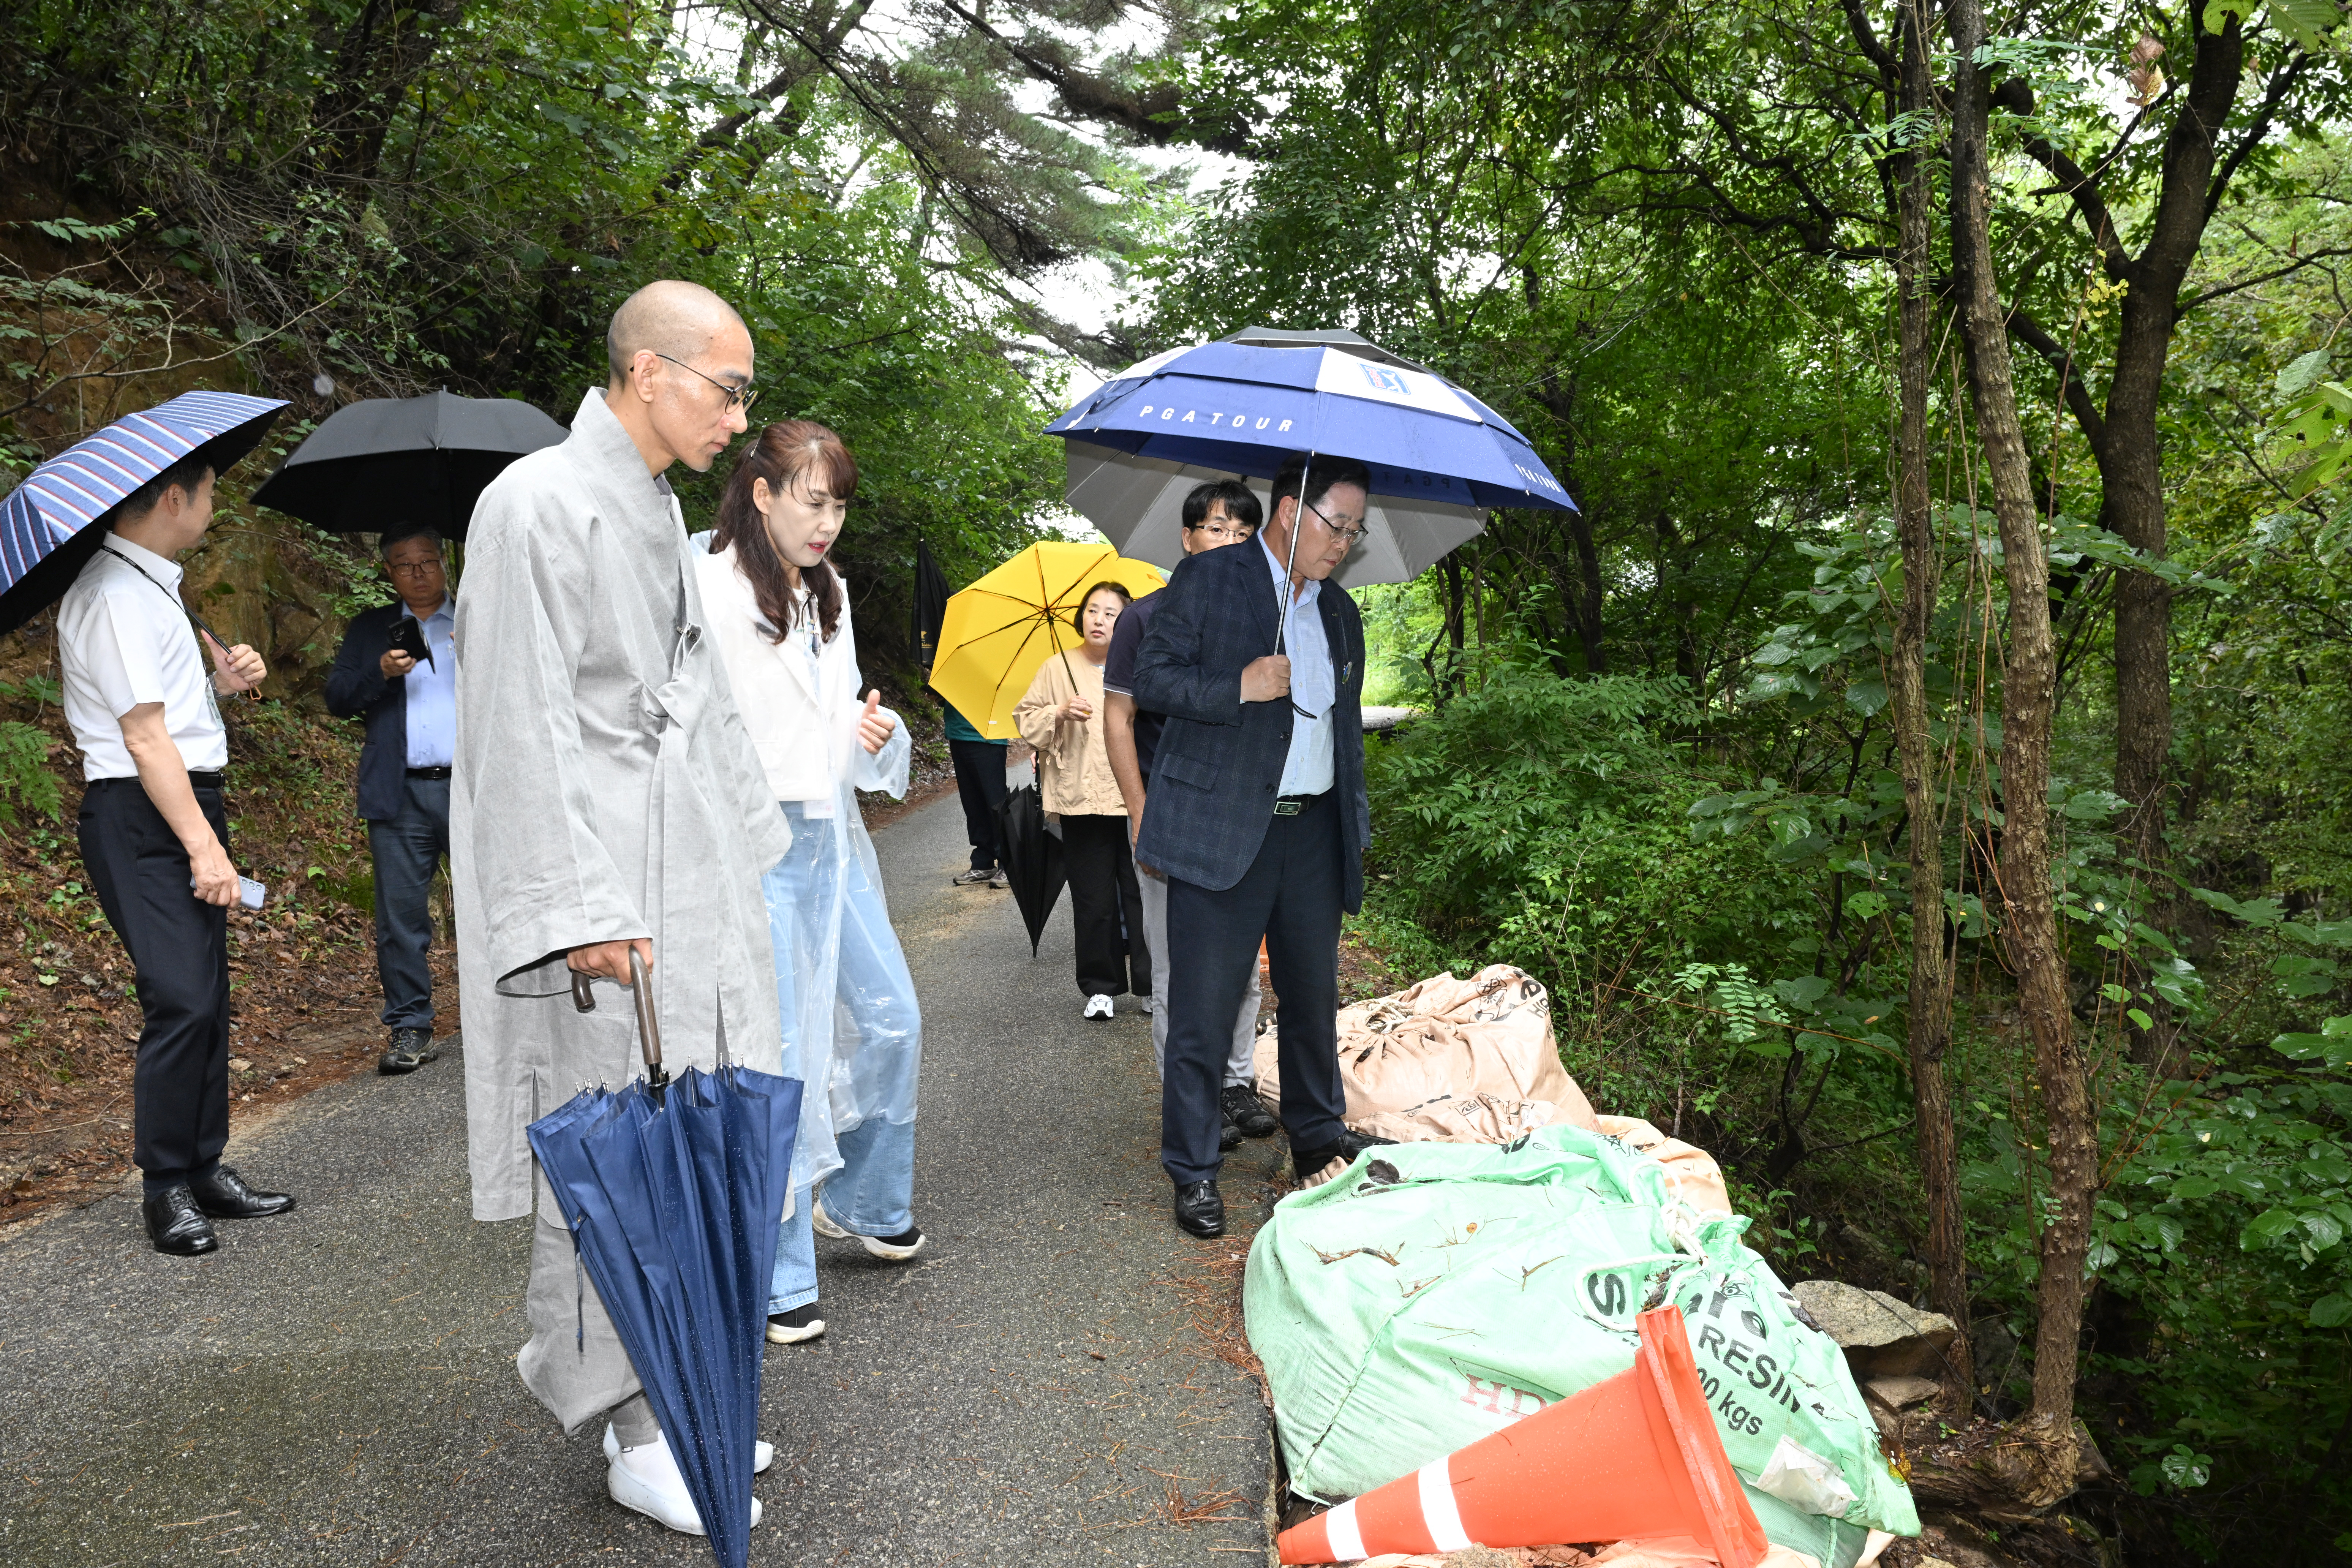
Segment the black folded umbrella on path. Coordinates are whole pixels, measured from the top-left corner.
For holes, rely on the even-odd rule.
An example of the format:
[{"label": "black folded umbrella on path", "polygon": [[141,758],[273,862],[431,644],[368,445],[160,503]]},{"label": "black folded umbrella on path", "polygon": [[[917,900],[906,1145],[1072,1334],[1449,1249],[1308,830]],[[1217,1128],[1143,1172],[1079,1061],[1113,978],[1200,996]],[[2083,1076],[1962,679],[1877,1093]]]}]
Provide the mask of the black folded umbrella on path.
[{"label": "black folded umbrella on path", "polygon": [[919,538],[910,614],[910,656],[927,675],[934,662],[947,602],[951,593],[944,574],[923,540]]},{"label": "black folded umbrella on path", "polygon": [[998,813],[1004,845],[1006,878],[1032,940],[1034,958],[1045,927],[1066,883],[1060,837],[1048,826],[1038,786],[1034,783],[1011,790]]},{"label": "black folded umbrella on path", "polygon": [[512,398],[466,398],[442,391],[405,399],[371,399],[349,405],[331,415],[255,493],[254,500],[334,532],[383,532],[397,525],[429,526],[451,540],[463,537],[479,494],[504,468],[524,454],[566,440],[568,430],[537,407]]}]

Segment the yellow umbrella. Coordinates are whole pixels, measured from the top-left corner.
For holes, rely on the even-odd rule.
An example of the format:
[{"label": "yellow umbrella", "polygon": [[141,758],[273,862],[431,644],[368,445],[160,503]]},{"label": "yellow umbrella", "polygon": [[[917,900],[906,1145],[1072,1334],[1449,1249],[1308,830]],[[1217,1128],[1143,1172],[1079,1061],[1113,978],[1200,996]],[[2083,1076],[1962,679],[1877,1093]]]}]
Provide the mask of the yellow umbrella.
[{"label": "yellow umbrella", "polygon": [[1107,543],[1044,542],[1023,551],[948,600],[929,684],[987,739],[1014,738],[1013,711],[1045,659],[1083,642],[1073,623],[1087,591],[1104,581],[1117,582],[1137,598],[1156,591],[1166,582],[1159,567],[1120,556]]}]

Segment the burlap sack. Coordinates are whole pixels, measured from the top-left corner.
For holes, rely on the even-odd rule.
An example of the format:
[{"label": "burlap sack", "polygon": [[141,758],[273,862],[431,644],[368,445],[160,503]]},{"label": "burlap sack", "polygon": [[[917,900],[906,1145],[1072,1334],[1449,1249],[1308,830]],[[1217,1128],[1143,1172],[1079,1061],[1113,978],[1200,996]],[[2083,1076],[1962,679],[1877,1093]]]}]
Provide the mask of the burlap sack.
[{"label": "burlap sack", "polygon": [[[1465,980],[1444,973],[1391,995],[1344,1007],[1338,1016],[1339,1050],[1349,1127],[1400,1142],[1505,1142],[1559,1121],[1595,1131],[1601,1126],[1587,1099],[1560,1064],[1549,1020],[1549,996],[1543,986],[1515,966],[1493,965]],[[1258,1037],[1255,1059],[1258,1094],[1271,1109],[1280,1107],[1276,1030],[1270,1027]]]},{"label": "burlap sack", "polygon": [[1719,1165],[1706,1151],[1667,1136],[1651,1123],[1641,1119],[1603,1115],[1597,1118],[1599,1131],[1620,1141],[1635,1152],[1649,1155],[1660,1163],[1665,1174],[1669,1194],[1706,1215],[1731,1214],[1727,1185]]}]

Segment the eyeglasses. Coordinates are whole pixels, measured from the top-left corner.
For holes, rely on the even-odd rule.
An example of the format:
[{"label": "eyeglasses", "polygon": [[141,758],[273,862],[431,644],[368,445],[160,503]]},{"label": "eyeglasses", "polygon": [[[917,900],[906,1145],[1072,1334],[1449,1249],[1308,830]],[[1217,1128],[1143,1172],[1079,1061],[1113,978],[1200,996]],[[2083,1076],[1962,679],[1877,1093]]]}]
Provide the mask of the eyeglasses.
[{"label": "eyeglasses", "polygon": [[1365,536],[1369,530],[1364,527],[1344,528],[1336,523],[1318,508],[1311,503],[1306,503],[1307,510],[1314,514],[1326,529],[1337,538],[1344,541],[1351,548]]},{"label": "eyeglasses", "polygon": [[437,559],[429,558],[423,560],[405,563],[385,563],[385,568],[388,574],[396,576],[409,575],[422,576],[433,571],[443,570],[442,564]]},{"label": "eyeglasses", "polygon": [[1223,543],[1232,543],[1244,541],[1252,537],[1254,531],[1244,525],[1229,525],[1214,523],[1187,525],[1189,531],[1204,532],[1209,538]]},{"label": "eyeglasses", "polygon": [[684,362],[656,351],[651,351],[660,359],[686,369],[720,390],[725,395],[726,401],[724,406],[730,409],[740,408],[747,413],[760,395],[761,389],[749,384],[735,387],[720,382]]}]

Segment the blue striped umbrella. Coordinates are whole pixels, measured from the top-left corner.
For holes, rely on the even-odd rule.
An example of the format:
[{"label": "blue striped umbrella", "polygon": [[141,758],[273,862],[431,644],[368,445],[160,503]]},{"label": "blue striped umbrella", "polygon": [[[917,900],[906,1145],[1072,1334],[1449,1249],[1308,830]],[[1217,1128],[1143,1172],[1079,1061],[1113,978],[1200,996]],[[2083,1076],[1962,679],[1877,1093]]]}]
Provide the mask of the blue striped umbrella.
[{"label": "blue striped umbrella", "polygon": [[63,595],[106,534],[110,512],[131,492],[190,455],[201,452],[217,474],[257,446],[285,403],[231,393],[191,392],[110,425],[41,465],[0,504],[0,634],[13,630]]}]

